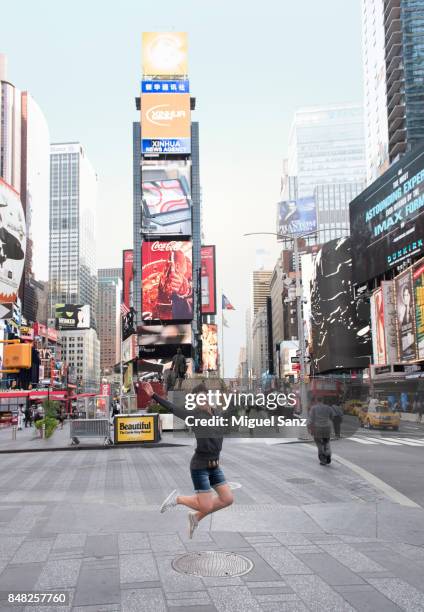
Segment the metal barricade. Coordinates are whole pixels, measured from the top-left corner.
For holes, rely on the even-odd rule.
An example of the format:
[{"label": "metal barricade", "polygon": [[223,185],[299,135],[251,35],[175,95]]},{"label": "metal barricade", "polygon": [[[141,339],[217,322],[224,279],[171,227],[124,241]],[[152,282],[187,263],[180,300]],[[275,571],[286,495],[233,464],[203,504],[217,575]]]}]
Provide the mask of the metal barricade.
[{"label": "metal barricade", "polygon": [[70,430],[71,444],[76,445],[80,443],[80,438],[103,438],[103,444],[106,446],[113,444],[110,435],[110,424],[108,419],[77,419],[70,421]]}]

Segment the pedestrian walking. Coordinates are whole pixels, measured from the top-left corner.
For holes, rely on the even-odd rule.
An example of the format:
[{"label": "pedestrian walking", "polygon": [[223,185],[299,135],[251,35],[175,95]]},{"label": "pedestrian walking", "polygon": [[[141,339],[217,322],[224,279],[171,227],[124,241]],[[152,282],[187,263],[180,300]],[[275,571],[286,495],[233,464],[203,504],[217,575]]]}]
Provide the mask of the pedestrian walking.
[{"label": "pedestrian walking", "polygon": [[[40,412],[38,407],[37,407],[34,412],[33,417],[34,424],[35,426],[37,422],[43,418]],[[40,437],[42,437],[43,433],[41,427],[39,430]]]},{"label": "pedestrian walking", "polygon": [[63,429],[64,422],[65,418],[65,416],[63,408],[58,409],[57,418],[59,422],[61,427],[59,428]]},{"label": "pedestrian walking", "polygon": [[314,400],[309,413],[308,422],[308,427],[311,434],[314,438],[318,451],[318,457],[321,465],[327,465],[331,463],[331,450],[330,441],[332,425],[332,421],[335,414],[332,406],[328,403],[326,404],[318,400]]},{"label": "pedestrian walking", "polygon": [[18,418],[17,429],[21,431],[23,428],[23,427],[25,420],[25,415],[24,406],[23,404],[19,404],[18,411]]},{"label": "pedestrian walking", "polygon": [[25,428],[27,428],[28,424],[31,428],[32,422],[32,412],[30,406],[28,406],[25,408],[24,415],[24,420]]},{"label": "pedestrian walking", "polygon": [[333,421],[334,432],[336,439],[340,439],[341,435],[341,424],[343,420],[344,413],[342,407],[337,403],[332,405],[333,411],[334,412]]},{"label": "pedestrian walking", "polygon": [[417,417],[417,423],[421,423],[424,411],[424,401],[418,398],[416,407]]},{"label": "pedestrian walking", "polygon": [[[195,495],[187,496],[180,495],[176,489],[171,492],[164,501],[160,509],[161,513],[180,505],[186,506],[192,510],[188,515],[189,527],[189,537],[193,538],[193,534],[199,523],[205,516],[229,506],[233,503],[233,495],[220,466],[220,456],[223,440],[222,432],[211,426],[211,434],[217,434],[212,437],[204,437],[206,428],[193,426],[193,431],[196,438],[196,448],[190,463],[190,469]],[[147,395],[182,419],[186,418],[188,413],[183,409],[154,393],[152,386],[148,383],[142,383],[144,390]],[[211,416],[216,415],[212,407],[204,406],[189,412],[194,418],[205,417],[205,412]],[[193,389],[193,394],[206,392],[204,385],[199,385]],[[213,494],[213,488],[217,495]]]},{"label": "pedestrian walking", "polygon": [[182,353],[181,348],[178,348],[177,351],[172,360],[171,369],[174,372],[176,381],[175,388],[177,389],[181,389],[182,382],[186,376],[187,368],[186,360]]}]

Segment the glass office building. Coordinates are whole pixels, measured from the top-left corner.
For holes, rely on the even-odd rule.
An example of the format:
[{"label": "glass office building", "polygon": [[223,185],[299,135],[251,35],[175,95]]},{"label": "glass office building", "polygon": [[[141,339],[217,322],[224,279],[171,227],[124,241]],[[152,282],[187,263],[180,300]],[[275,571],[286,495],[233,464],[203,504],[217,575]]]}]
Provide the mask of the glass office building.
[{"label": "glass office building", "polygon": [[91,308],[91,326],[95,327],[97,300],[97,272],[95,254],[95,226],[94,222],[97,193],[97,176],[80,143],[58,143],[51,145],[50,166],[50,229],[49,254],[50,308],[53,316],[55,303],[89,304]]}]

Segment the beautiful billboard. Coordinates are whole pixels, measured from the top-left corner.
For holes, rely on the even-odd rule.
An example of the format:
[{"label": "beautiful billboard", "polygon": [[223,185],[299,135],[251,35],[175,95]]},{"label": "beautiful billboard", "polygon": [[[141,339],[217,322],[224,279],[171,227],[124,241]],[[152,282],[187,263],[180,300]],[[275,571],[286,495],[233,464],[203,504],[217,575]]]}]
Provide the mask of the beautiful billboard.
[{"label": "beautiful billboard", "polygon": [[201,247],[201,315],[216,315],[216,262],[215,245],[205,245]]},{"label": "beautiful billboard", "polygon": [[301,235],[313,232],[317,230],[317,219],[315,199],[311,196],[302,198],[295,200],[282,201],[277,204],[277,234],[290,235],[294,234]]},{"label": "beautiful billboard", "polygon": [[192,232],[191,221],[190,174],[191,168],[190,164],[179,165],[169,161],[167,165],[149,165],[143,164],[142,169],[142,228],[144,234],[161,236],[170,235],[191,236]]},{"label": "beautiful billboard", "polygon": [[123,281],[123,295],[122,300],[125,305],[129,308],[133,305],[133,275],[134,277],[133,268],[133,249],[128,249],[123,251],[123,265],[122,269]]},{"label": "beautiful billboard", "polygon": [[55,309],[56,327],[60,330],[67,330],[86,329],[90,328],[90,305],[60,304],[56,304]]},{"label": "beautiful billboard", "polygon": [[190,154],[191,148],[191,127],[190,94],[158,93],[141,93],[141,120],[142,154]]},{"label": "beautiful billboard", "polygon": [[424,251],[424,146],[422,145],[404,156],[350,203],[350,222],[353,253],[353,283],[361,283],[380,275],[411,257],[415,257]]},{"label": "beautiful billboard", "polygon": [[16,300],[23,271],[24,265],[26,246],[26,227],[24,214],[20,198],[17,192],[0,178],[0,303],[11,303]]},{"label": "beautiful billboard", "polygon": [[163,77],[186,76],[188,73],[188,37],[186,32],[142,32],[142,71],[144,76],[159,76]]},{"label": "beautiful billboard", "polygon": [[190,321],[193,317],[192,255],[192,242],[188,240],[176,240],[168,241],[159,240],[150,242],[144,241],[142,245],[142,320],[147,321]]},{"label": "beautiful billboard", "polygon": [[417,357],[416,349],[415,326],[415,310],[413,290],[412,273],[410,268],[394,279],[396,296],[397,329],[398,337],[398,358],[400,362],[415,360]]},{"label": "beautiful billboard", "polygon": [[206,324],[205,322],[202,326],[202,357],[203,371],[218,371],[218,339],[217,324]]}]

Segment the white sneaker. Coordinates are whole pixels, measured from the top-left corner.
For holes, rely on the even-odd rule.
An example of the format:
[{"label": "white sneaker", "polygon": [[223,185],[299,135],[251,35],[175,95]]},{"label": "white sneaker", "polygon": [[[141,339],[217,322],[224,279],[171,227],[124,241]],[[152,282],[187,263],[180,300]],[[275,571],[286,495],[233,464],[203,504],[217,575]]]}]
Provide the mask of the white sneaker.
[{"label": "white sneaker", "polygon": [[188,513],[189,525],[189,538],[192,539],[193,537],[194,532],[198,526],[199,521],[196,517],[196,512],[190,512]]},{"label": "white sneaker", "polygon": [[178,494],[176,489],[169,494],[162,504],[160,510],[161,514],[168,510],[175,507],[177,505],[177,501],[176,501]]}]

